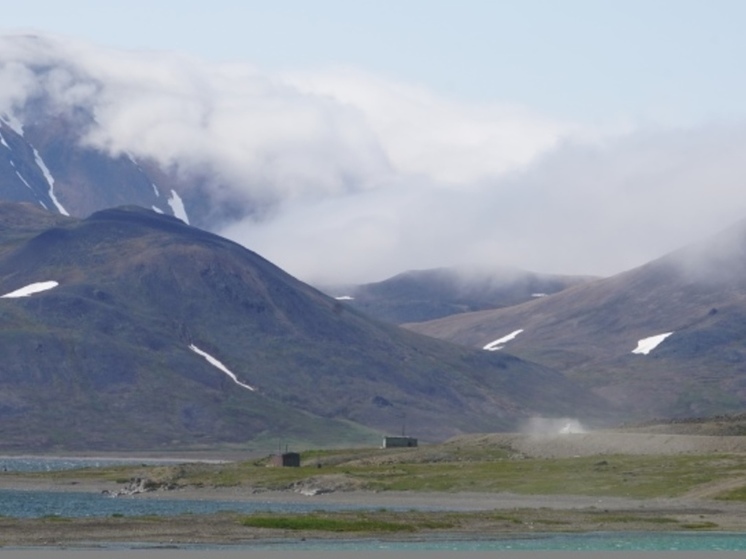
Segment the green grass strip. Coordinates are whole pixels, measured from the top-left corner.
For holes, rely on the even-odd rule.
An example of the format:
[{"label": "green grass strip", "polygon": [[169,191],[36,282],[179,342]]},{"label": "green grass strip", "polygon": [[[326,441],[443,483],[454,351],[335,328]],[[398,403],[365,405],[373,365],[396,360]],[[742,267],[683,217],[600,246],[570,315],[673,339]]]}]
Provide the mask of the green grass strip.
[{"label": "green grass strip", "polygon": [[240,523],[244,526],[262,528],[292,530],[301,530],[335,532],[411,532],[416,529],[413,525],[405,523],[398,523],[366,518],[357,518],[353,519],[343,518],[333,518],[317,516],[280,516],[270,515],[268,516],[252,516],[244,518]]}]

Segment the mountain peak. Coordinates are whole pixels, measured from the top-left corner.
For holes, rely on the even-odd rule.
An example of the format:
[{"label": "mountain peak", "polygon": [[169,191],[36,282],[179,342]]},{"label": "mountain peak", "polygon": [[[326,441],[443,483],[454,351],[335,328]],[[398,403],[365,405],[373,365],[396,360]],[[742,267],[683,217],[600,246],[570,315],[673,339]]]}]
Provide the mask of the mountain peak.
[{"label": "mountain peak", "polygon": [[128,206],[99,212],[84,220],[64,218],[64,223],[25,234],[4,230],[0,264],[0,292],[28,295],[0,300],[5,327],[0,331],[0,350],[4,357],[0,391],[15,403],[1,408],[0,438],[6,446],[33,437],[40,448],[151,448],[172,444],[236,443],[282,436],[328,444],[364,433],[398,432],[405,415],[408,428],[424,440],[438,440],[458,433],[507,428],[538,412],[563,414],[585,410],[590,417],[603,418],[608,409],[558,373],[507,355],[495,355],[446,344],[377,322],[299,281],[247,249],[170,217]]},{"label": "mountain peak", "polygon": [[642,266],[615,276],[577,285],[561,292],[512,307],[454,316],[419,324],[407,325],[413,330],[454,342],[481,347],[521,329],[521,334],[503,345],[504,349],[519,356],[562,371],[597,393],[622,405],[640,418],[660,416],[681,417],[740,412],[746,401],[746,387],[742,373],[746,357],[746,224],[744,219],[703,241],[680,249]]}]

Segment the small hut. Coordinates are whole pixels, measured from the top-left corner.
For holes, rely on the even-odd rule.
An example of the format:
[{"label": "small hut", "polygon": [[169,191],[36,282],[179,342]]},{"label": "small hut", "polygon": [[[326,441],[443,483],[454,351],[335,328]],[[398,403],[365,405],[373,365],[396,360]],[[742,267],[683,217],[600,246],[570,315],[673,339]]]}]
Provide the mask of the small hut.
[{"label": "small hut", "polygon": [[270,457],[269,465],[279,467],[300,467],[300,454],[295,452],[287,452],[280,454],[275,454]]},{"label": "small hut", "polygon": [[383,439],[382,448],[409,448],[418,446],[418,439],[413,437],[403,436],[385,436]]}]

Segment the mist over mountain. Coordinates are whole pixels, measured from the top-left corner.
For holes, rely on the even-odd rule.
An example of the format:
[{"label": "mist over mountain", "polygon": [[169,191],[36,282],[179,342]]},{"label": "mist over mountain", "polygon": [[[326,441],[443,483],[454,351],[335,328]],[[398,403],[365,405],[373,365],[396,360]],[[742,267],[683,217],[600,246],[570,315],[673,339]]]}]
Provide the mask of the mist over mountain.
[{"label": "mist over mountain", "polygon": [[445,268],[409,271],[380,282],[358,285],[327,287],[320,287],[324,292],[369,315],[392,323],[421,322],[456,314],[511,306],[555,293],[572,286],[593,279],[588,277],[542,274],[511,268],[494,268],[484,265],[480,267]]},{"label": "mist over mountain", "polygon": [[[174,167],[160,163],[152,157],[135,157],[129,152],[111,153],[90,143],[86,138],[96,126],[95,106],[88,104],[60,109],[52,95],[43,89],[38,97],[28,98],[19,113],[22,120],[6,112],[0,112],[0,197],[7,201],[29,202],[64,215],[85,217],[96,211],[125,204],[132,204],[177,217],[188,223],[214,228],[230,219],[244,217],[261,208],[260,202],[237,203],[236,197],[228,196],[218,202],[210,194],[209,178],[199,172],[185,173]],[[44,77],[43,70],[34,69],[33,77],[40,80]]]},{"label": "mist over mountain", "polygon": [[741,124],[708,124],[674,129],[631,122],[600,129],[554,119],[513,103],[457,101],[415,84],[397,82],[356,68],[331,68],[281,73],[262,70],[248,62],[214,63],[170,52],[123,51],[51,35],[0,35],[0,199],[28,201],[79,217],[120,204],[134,204],[181,217],[260,252],[292,274],[314,284],[363,284],[381,281],[405,270],[456,267],[493,262],[528,270],[569,275],[610,275],[639,265],[743,215],[742,184],[746,130]]},{"label": "mist over mountain", "polygon": [[740,221],[713,237],[675,251],[645,265],[615,276],[576,286],[548,297],[507,308],[460,315],[409,326],[412,330],[475,347],[499,347],[513,354],[565,372],[569,377],[629,410],[638,418],[699,416],[742,411],[746,402],[746,255],[746,221]]}]

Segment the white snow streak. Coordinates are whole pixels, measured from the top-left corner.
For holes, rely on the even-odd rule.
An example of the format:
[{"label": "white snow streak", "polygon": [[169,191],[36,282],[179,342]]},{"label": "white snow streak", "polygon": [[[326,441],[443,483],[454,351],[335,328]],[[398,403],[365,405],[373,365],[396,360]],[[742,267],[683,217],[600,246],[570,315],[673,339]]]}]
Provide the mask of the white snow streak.
[{"label": "white snow streak", "polygon": [[522,329],[518,329],[505,336],[494,341],[489,343],[483,347],[484,350],[491,351],[495,351],[503,349],[504,345],[508,342],[514,339],[521,333],[525,330]]},{"label": "white snow streak", "polygon": [[156,197],[160,197],[160,192],[156,185],[153,183],[151,183],[152,188],[154,189],[154,194],[155,192]]},{"label": "white snow streak", "polygon": [[647,355],[669,336],[674,332],[668,332],[639,340],[636,348],[631,352],[634,354],[640,354]]},{"label": "white snow streak", "polygon": [[22,182],[31,190],[33,190],[26,180],[23,177],[16,169],[15,173]]},{"label": "white snow streak", "polygon": [[175,190],[171,190],[171,196],[168,201],[169,206],[171,206],[175,217],[179,218],[187,224],[189,224],[189,219],[186,212],[185,207],[182,200],[178,194]]},{"label": "white snow streak", "polygon": [[159,208],[155,206],[151,206],[151,208],[157,213],[162,214],[165,212]]},{"label": "white snow streak", "polygon": [[0,143],[8,149],[10,150],[10,146],[9,146],[1,133],[0,134]]},{"label": "white snow streak", "polygon": [[354,297],[350,296],[338,296],[333,298],[337,299],[335,300],[345,301],[354,300]]},{"label": "white snow streak", "polygon": [[548,295],[545,293],[534,293],[530,296],[537,298],[545,297]]},{"label": "white snow streak", "polygon": [[71,215],[67,211],[57,199],[54,193],[54,179],[46,165],[37,150],[33,148],[34,155],[37,165],[42,171],[49,185],[49,196],[61,214],[67,216]]},{"label": "white snow streak", "polygon": [[226,374],[238,385],[251,391],[255,391],[255,388],[239,381],[234,373],[230,371],[227,367],[218,360],[212,356],[197,347],[193,343],[189,347],[192,351],[202,356],[212,365]]},{"label": "white snow streak", "polygon": [[52,289],[60,284],[56,281],[46,281],[42,282],[36,282],[1,296],[0,298],[17,298],[31,296],[29,295]]}]

